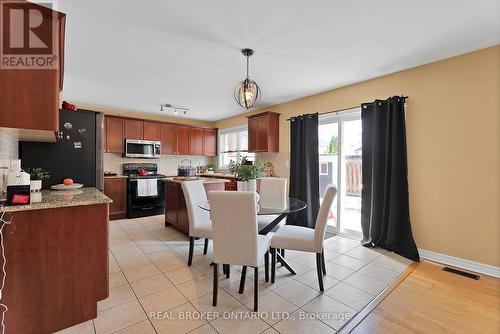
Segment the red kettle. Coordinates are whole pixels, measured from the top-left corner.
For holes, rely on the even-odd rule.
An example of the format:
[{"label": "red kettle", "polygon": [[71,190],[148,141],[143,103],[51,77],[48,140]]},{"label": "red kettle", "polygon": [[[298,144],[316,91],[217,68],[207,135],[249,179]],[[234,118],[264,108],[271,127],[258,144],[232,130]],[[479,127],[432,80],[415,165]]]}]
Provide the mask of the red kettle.
[{"label": "red kettle", "polygon": [[141,169],[140,171],[139,169],[139,176],[146,176],[148,175],[146,170],[145,169]]}]

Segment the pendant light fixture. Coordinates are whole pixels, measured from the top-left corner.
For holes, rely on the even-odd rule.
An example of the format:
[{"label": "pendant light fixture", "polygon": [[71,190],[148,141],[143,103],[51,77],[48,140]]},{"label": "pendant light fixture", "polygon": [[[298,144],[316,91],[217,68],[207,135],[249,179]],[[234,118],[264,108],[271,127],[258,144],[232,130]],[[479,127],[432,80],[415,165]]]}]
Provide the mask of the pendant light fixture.
[{"label": "pendant light fixture", "polygon": [[260,93],[260,89],[256,82],[249,78],[249,57],[255,52],[251,49],[246,48],[241,51],[246,58],[246,79],[240,82],[235,89],[234,94],[235,99],[238,104],[243,107],[247,109],[251,108],[256,101],[259,97]]}]

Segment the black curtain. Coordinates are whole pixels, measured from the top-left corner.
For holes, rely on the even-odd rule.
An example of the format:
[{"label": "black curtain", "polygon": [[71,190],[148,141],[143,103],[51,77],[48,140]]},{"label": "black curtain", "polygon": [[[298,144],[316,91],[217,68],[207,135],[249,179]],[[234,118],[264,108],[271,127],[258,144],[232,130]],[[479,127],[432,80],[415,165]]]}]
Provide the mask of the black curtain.
[{"label": "black curtain", "polygon": [[404,102],[404,97],[395,96],[385,100],[377,100],[371,103],[362,104],[361,118],[362,122],[362,177],[363,181],[361,214],[363,235],[363,245],[370,247],[381,247],[394,252],[414,261],[419,261],[419,254],[412,235],[410,220],[407,172],[407,156]]},{"label": "black curtain", "polygon": [[289,192],[289,196],[295,198],[300,199],[307,203],[306,209],[296,213],[290,214],[287,218],[287,224],[314,228],[317,215],[319,211],[319,166],[318,143],[318,113],[302,115],[297,117],[290,118],[291,136],[290,184]]}]

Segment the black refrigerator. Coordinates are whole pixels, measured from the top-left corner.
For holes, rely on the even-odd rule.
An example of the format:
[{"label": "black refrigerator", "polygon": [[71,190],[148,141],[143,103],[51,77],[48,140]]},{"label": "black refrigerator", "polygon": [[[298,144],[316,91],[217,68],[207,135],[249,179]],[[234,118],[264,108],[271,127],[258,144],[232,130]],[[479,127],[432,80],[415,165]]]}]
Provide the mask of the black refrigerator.
[{"label": "black refrigerator", "polygon": [[104,118],[102,113],[79,109],[75,111],[62,109],[60,113],[60,124],[59,131],[56,135],[56,143],[31,142],[23,141],[19,142],[19,156],[23,169],[41,167],[50,173],[50,178],[43,181],[43,189],[49,188],[53,185],[62,183],[65,178],[71,178],[76,183],[80,183],[86,186],[91,186],[103,191],[103,142]]}]

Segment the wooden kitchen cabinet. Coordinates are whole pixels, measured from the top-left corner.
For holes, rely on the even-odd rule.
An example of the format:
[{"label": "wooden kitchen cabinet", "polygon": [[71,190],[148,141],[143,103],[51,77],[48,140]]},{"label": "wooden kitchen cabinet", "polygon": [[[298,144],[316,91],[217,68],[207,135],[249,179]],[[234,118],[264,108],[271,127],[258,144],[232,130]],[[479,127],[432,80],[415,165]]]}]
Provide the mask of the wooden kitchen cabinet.
[{"label": "wooden kitchen cabinet", "polygon": [[217,129],[204,129],[204,155],[207,156],[216,156],[217,154]]},{"label": "wooden kitchen cabinet", "polygon": [[105,151],[111,153],[124,153],[124,120],[120,118],[110,117],[105,117]]},{"label": "wooden kitchen cabinet", "polygon": [[177,154],[177,126],[172,124],[164,123],[161,126],[161,155],[172,155]]},{"label": "wooden kitchen cabinet", "polygon": [[[176,181],[168,180],[165,183],[165,193],[165,226],[171,226],[189,236],[189,220],[185,197],[182,188],[181,183]],[[220,191],[224,190],[224,184],[228,184],[221,182],[219,183],[204,183],[204,187],[206,194],[210,191]],[[183,181],[187,183],[192,181]]]},{"label": "wooden kitchen cabinet", "polygon": [[157,122],[149,121],[144,121],[143,124],[143,139],[146,140],[160,141],[161,139],[161,123]]},{"label": "wooden kitchen cabinet", "polygon": [[200,128],[193,128],[195,127],[191,128],[190,139],[190,155],[204,155],[204,129]]},{"label": "wooden kitchen cabinet", "polygon": [[166,182],[166,190],[165,201],[166,199],[165,208],[165,223],[177,225],[177,201],[179,188],[178,190],[178,184],[171,182]]},{"label": "wooden kitchen cabinet", "polygon": [[110,220],[115,219],[119,219],[126,218],[127,210],[127,178],[114,178],[110,177],[108,178],[104,177],[104,194],[113,200],[113,203],[110,204],[109,215]]},{"label": "wooden kitchen cabinet", "polygon": [[[60,92],[62,88],[64,72],[64,43],[66,15],[35,4],[30,4],[37,9],[26,14],[28,21],[32,15],[34,20],[38,21],[40,13],[44,18],[52,21],[52,28],[55,33],[54,37],[58,39],[53,53],[57,60],[57,68],[48,69],[4,68],[0,69],[0,128],[5,132],[20,140],[33,141],[56,141],[54,132],[59,130],[59,122]],[[11,6],[17,6],[16,2],[2,4],[5,11]]]},{"label": "wooden kitchen cabinet", "polygon": [[111,115],[105,115],[105,151],[112,153],[124,153],[124,145],[125,139],[148,140],[161,141],[161,155],[176,155],[217,156],[217,129],[196,127],[181,124],[144,120]]},{"label": "wooden kitchen cabinet", "polygon": [[250,116],[249,115],[248,122],[249,135],[248,144],[249,152],[279,152],[279,118],[280,114],[272,112],[265,112]]},{"label": "wooden kitchen cabinet", "polygon": [[166,181],[165,210],[165,226],[172,226],[177,229],[187,234],[189,233],[189,223],[187,209],[184,196],[181,185],[180,183]]},{"label": "wooden kitchen cabinet", "polygon": [[125,122],[125,139],[131,139],[142,140],[143,138],[143,121],[139,120],[131,119],[125,119],[124,124]]},{"label": "wooden kitchen cabinet", "polygon": [[178,126],[177,129],[177,154],[180,155],[190,155],[191,153],[190,149],[191,127],[187,126]]}]

